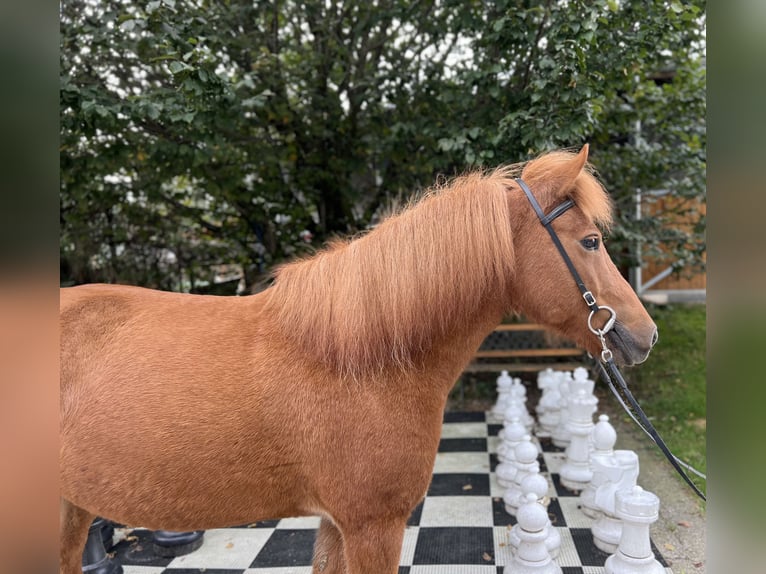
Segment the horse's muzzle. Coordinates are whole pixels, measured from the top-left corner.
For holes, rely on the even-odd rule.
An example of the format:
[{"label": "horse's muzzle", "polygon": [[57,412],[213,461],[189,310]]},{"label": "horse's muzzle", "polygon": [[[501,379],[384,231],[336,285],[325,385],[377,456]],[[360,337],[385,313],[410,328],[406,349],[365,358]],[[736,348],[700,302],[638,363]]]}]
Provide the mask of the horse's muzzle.
[{"label": "horse's muzzle", "polygon": [[607,344],[613,354],[615,362],[620,366],[630,366],[642,363],[647,359],[652,348],[656,343],[658,339],[658,331],[656,325],[652,324],[651,329],[647,329],[647,334],[636,334],[628,330],[624,325],[617,321],[611,331],[606,334],[606,338]]}]

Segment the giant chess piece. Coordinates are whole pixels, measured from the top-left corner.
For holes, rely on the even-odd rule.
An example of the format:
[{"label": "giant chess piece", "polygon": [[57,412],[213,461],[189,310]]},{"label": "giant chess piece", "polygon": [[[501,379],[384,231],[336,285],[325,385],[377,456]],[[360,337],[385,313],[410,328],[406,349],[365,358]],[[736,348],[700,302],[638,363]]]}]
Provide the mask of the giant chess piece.
[{"label": "giant chess piece", "polygon": [[587,394],[592,395],[595,387],[595,381],[588,377],[588,370],[583,367],[576,367],[572,373],[572,381],[571,385],[573,393],[581,389],[585,390]]},{"label": "giant chess piece", "polygon": [[509,488],[513,483],[517,471],[515,449],[523,440],[527,434],[526,430],[521,421],[521,414],[520,409],[516,406],[512,406],[505,412],[505,425],[501,432],[502,436],[502,440],[497,450],[498,458],[500,462],[495,470],[496,477],[499,485],[505,489]]},{"label": "giant chess piece", "polygon": [[541,403],[544,396],[551,388],[555,379],[555,373],[552,368],[549,367],[538,372],[536,382],[538,388],[541,392],[540,399],[534,410],[539,418],[544,412],[545,408]]},{"label": "giant chess piece", "polygon": [[520,542],[518,548],[511,561],[503,570],[503,574],[562,574],[562,569],[553,560],[546,546],[546,540],[550,532],[546,525],[548,518],[546,509],[537,502],[535,493],[529,493],[519,509],[517,517],[518,521]]},{"label": "giant chess piece", "polygon": [[622,520],[616,515],[615,500],[615,493],[620,490],[630,490],[636,485],[639,473],[639,460],[635,452],[628,450],[615,450],[613,461],[605,461],[594,468],[594,474],[602,472],[605,476],[596,490],[594,500],[600,514],[591,527],[594,545],[608,554],[612,554],[616,551],[622,532]]},{"label": "giant chess piece", "polygon": [[534,419],[530,414],[527,405],[527,393],[526,388],[519,377],[514,377],[512,381],[510,393],[511,398],[510,401],[519,405],[522,409],[522,423],[527,428],[527,432],[531,434],[534,424]]},{"label": "giant chess piece", "polygon": [[505,439],[505,434],[510,422],[514,419],[523,420],[523,408],[519,404],[509,400],[509,403],[503,415],[503,420],[504,426],[498,433],[498,437],[501,441]]},{"label": "giant chess piece", "polygon": [[106,521],[102,518],[96,518],[89,528],[88,535],[82,557],[82,572],[89,574],[123,574],[123,569],[121,565],[109,557],[105,551],[104,540],[102,536],[102,530],[106,525]]},{"label": "giant chess piece", "polygon": [[491,411],[492,414],[497,416],[502,417],[508,405],[508,399],[512,383],[512,379],[509,375],[507,370],[502,370],[500,376],[498,376],[496,380],[497,388],[497,400]]},{"label": "giant chess piece", "polygon": [[621,490],[616,493],[616,500],[615,504],[617,516],[621,519],[623,524],[622,533],[616,553],[609,557],[605,563],[605,574],[664,574],[665,570],[655,557],[651,549],[650,534],[650,526],[658,520],[659,498],[651,492],[644,491],[639,485],[630,490]]},{"label": "giant chess piece", "polygon": [[615,428],[610,424],[608,415],[602,414],[599,418],[599,422],[595,424],[591,437],[593,445],[593,449],[590,456],[590,466],[593,471],[592,478],[580,495],[580,506],[583,513],[590,518],[597,519],[601,512],[595,502],[595,493],[597,489],[607,478],[603,472],[597,472],[596,468],[600,469],[605,466],[617,466],[618,464],[614,458],[614,447],[617,438]]},{"label": "giant chess piece", "polygon": [[571,440],[571,436],[568,424],[570,416],[569,411],[570,396],[572,377],[571,372],[564,372],[559,382],[559,392],[561,396],[559,403],[560,407],[559,412],[559,422],[551,434],[553,444],[560,448],[566,448]]},{"label": "giant chess piece", "polygon": [[[527,500],[530,493],[536,495],[536,501],[546,509],[551,501],[547,495],[549,488],[548,482],[542,474],[538,473],[533,473],[525,477],[521,483],[521,487],[525,501]],[[561,543],[561,535],[548,518],[545,527],[549,530],[545,541],[546,547],[550,554],[551,558],[556,559],[559,555]],[[509,544],[513,553],[517,553],[521,540],[519,532],[521,527],[518,522],[512,528],[509,534]]]},{"label": "giant chess piece", "polygon": [[590,439],[594,426],[592,417],[596,410],[597,398],[586,393],[585,389],[579,388],[570,401],[569,411],[570,417],[568,424],[571,439],[566,451],[566,459],[559,472],[561,485],[574,491],[582,491],[590,482],[593,475],[590,465]]},{"label": "giant chess piece", "polygon": [[506,490],[503,496],[505,510],[510,514],[515,516],[519,506],[523,501],[523,493],[521,488],[521,484],[526,475],[539,473],[538,450],[536,445],[532,443],[530,435],[524,435],[522,442],[514,449],[516,472],[512,482]]},{"label": "giant chess piece", "polygon": [[560,391],[560,383],[563,378],[563,373],[554,371],[549,376],[546,387],[541,396],[537,409],[539,422],[537,436],[540,438],[549,438],[558,426],[560,421],[560,413],[562,398]]},{"label": "giant chess piece", "polygon": [[578,396],[580,391],[584,391],[589,401],[597,406],[598,400],[594,393],[595,385],[595,381],[589,378],[587,369],[583,367],[577,367],[573,372],[573,377],[570,383],[570,403],[572,398]]},{"label": "giant chess piece", "polygon": [[204,530],[181,532],[162,530],[157,530],[152,532],[153,551],[157,556],[166,557],[174,557],[186,555],[196,550],[202,546],[203,542]]},{"label": "giant chess piece", "polygon": [[551,407],[550,395],[552,390],[557,384],[555,372],[551,368],[547,368],[538,372],[537,379],[537,386],[541,393],[539,397],[538,402],[534,409],[537,421],[535,431],[535,435],[539,438],[546,438],[550,437],[550,431],[544,428],[543,422]]}]

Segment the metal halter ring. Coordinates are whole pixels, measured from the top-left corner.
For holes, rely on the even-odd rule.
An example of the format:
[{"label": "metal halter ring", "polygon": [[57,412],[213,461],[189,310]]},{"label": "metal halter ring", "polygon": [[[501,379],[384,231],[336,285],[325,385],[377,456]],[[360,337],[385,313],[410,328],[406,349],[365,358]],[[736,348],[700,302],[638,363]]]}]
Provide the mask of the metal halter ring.
[{"label": "metal halter ring", "polygon": [[[614,325],[616,318],[616,312],[609,306],[602,305],[597,309],[591,311],[588,317],[588,327],[596,336],[602,337],[611,330]],[[607,321],[602,329],[597,329],[592,326],[592,319],[596,312],[604,309],[610,313],[610,317]]]},{"label": "metal halter ring", "polygon": [[[588,327],[600,340],[602,347],[601,359],[605,364],[612,359],[612,352],[607,346],[605,338],[605,334],[611,330],[615,322],[616,317],[616,313],[610,306],[602,306],[597,309],[595,309],[590,312],[588,319]],[[595,313],[600,309],[605,309],[610,313],[610,317],[602,329],[597,329],[592,326],[592,319]]]}]

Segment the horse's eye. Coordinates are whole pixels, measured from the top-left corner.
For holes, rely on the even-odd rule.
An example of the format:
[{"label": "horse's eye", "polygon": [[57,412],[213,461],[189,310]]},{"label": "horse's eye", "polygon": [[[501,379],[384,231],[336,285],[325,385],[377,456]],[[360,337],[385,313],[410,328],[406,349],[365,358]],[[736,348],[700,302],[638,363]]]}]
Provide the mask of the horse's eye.
[{"label": "horse's eye", "polygon": [[598,250],[599,246],[599,237],[588,237],[580,241],[585,249],[592,251]]}]

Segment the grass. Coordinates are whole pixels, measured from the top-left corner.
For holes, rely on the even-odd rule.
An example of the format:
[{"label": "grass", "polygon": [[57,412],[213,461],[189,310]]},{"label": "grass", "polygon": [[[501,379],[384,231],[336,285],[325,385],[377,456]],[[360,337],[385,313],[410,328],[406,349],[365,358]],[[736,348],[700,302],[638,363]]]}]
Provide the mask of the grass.
[{"label": "grass", "polygon": [[[648,308],[659,329],[659,340],[646,363],[625,371],[625,376],[634,395],[673,453],[705,474],[706,462],[706,307],[702,305],[672,305]],[[691,475],[698,487],[705,492],[705,481]]]}]

